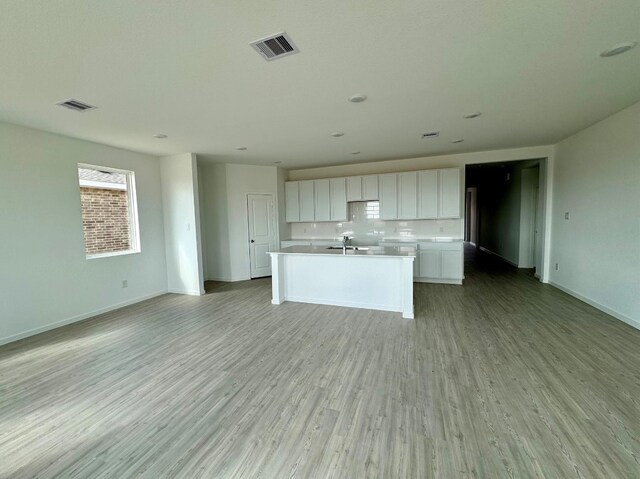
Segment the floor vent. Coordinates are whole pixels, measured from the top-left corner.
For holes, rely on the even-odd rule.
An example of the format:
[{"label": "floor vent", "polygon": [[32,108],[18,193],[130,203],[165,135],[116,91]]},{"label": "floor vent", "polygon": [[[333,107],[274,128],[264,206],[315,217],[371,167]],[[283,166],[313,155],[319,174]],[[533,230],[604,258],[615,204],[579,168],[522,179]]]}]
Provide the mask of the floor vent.
[{"label": "floor vent", "polygon": [[82,112],[89,110],[96,109],[97,107],[90,105],[74,99],[69,99],[57,103],[57,105],[70,109],[75,111]]},{"label": "floor vent", "polygon": [[265,60],[270,61],[300,52],[287,34],[283,32],[271,36],[251,42],[250,44]]},{"label": "floor vent", "polygon": [[435,138],[439,136],[439,132],[430,132],[428,133],[424,133],[422,136],[423,139]]}]

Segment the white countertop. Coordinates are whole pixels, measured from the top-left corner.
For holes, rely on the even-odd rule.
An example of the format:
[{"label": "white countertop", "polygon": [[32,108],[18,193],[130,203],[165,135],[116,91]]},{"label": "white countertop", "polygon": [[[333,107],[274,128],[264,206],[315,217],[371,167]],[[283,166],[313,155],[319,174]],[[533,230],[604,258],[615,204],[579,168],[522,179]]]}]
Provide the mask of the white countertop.
[{"label": "white countertop", "polygon": [[[378,243],[404,243],[408,244],[425,243],[463,243],[463,238],[439,237],[431,237],[429,238],[400,238],[396,239],[390,238],[385,238],[378,240]],[[321,241],[326,242],[341,242],[342,238],[305,238],[301,239],[294,239],[282,240],[285,241],[306,241],[311,242],[315,241],[317,242]],[[354,241],[364,241],[357,238]],[[373,238],[371,242],[377,242]]]},{"label": "white countertop", "polygon": [[347,250],[344,255],[342,248],[334,249],[330,249],[325,246],[291,246],[286,248],[282,248],[274,251],[270,251],[269,254],[284,254],[307,255],[351,256],[362,257],[416,257],[416,252],[415,248],[409,247],[360,247],[356,246],[356,248],[370,248],[368,249],[355,249]]}]

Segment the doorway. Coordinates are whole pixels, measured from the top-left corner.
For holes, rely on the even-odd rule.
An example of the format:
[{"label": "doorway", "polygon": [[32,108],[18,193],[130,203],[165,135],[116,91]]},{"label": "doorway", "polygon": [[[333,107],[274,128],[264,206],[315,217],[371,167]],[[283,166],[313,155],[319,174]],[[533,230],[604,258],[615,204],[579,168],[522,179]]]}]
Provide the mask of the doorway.
[{"label": "doorway", "polygon": [[251,279],[269,276],[272,274],[271,270],[270,257],[267,253],[276,249],[277,245],[276,220],[273,195],[269,194],[248,194],[247,201],[249,239],[250,273]]}]

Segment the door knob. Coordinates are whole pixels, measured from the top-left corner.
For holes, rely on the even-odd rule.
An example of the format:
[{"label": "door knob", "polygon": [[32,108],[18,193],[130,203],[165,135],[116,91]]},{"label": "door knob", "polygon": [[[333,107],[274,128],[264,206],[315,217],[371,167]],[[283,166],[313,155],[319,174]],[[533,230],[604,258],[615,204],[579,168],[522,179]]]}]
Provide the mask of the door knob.
[{"label": "door knob", "polygon": [[256,242],[252,239],[249,241],[252,243]]}]

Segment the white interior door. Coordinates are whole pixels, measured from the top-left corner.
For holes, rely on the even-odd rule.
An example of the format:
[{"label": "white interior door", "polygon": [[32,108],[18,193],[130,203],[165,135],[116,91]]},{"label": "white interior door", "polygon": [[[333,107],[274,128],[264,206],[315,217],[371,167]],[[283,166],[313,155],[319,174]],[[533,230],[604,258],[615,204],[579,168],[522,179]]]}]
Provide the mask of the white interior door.
[{"label": "white interior door", "polygon": [[265,277],[272,275],[271,270],[270,257],[267,253],[276,249],[277,238],[276,231],[276,225],[274,205],[274,200],[272,195],[267,195],[249,194],[248,200],[249,236],[250,266],[251,278]]}]

